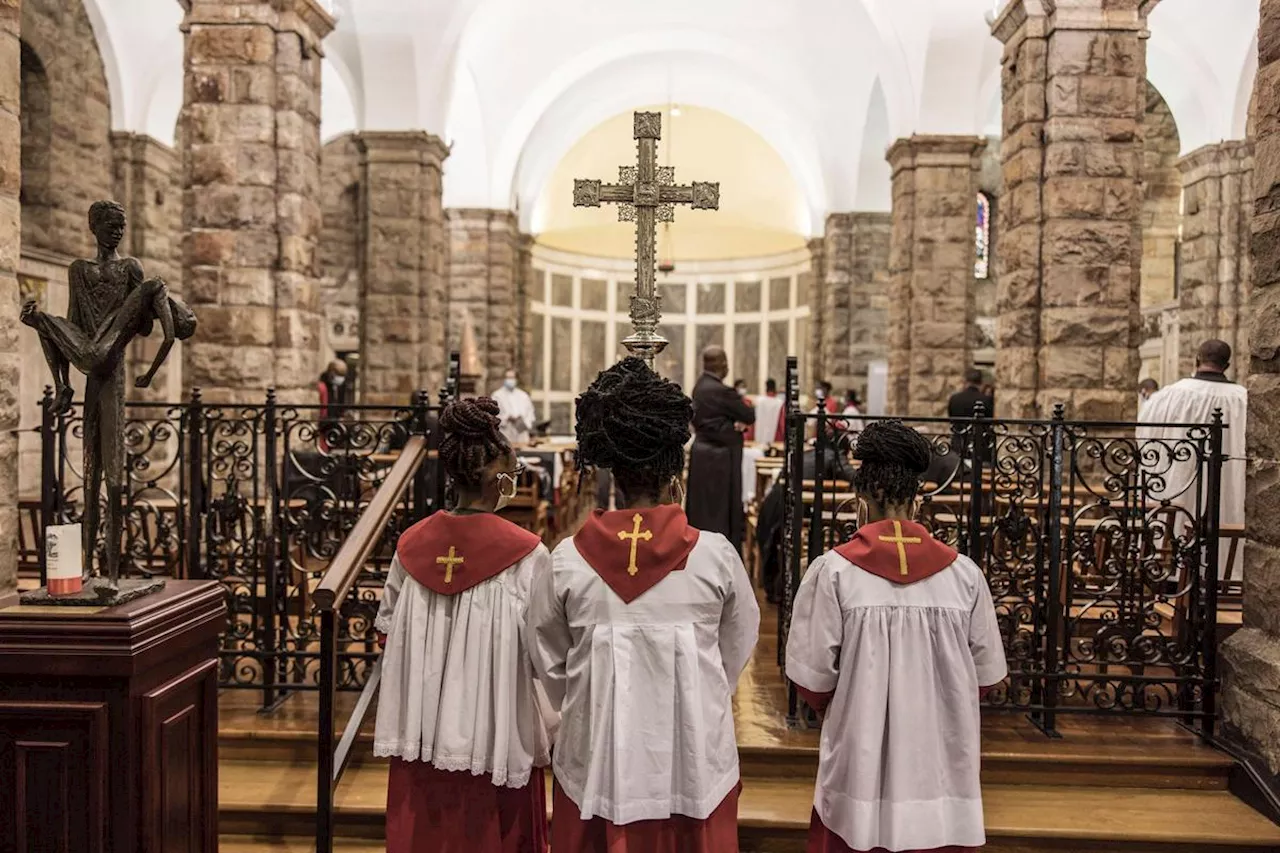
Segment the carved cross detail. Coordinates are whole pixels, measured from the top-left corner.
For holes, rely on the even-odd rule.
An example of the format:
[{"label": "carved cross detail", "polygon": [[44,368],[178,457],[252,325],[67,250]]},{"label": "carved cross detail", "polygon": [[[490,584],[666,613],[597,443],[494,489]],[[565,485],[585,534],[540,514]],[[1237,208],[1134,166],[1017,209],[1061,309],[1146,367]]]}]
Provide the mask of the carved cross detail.
[{"label": "carved cross detail", "polygon": [[656,294],[656,223],[673,221],[675,204],[687,204],[696,209],[716,210],[719,204],[719,183],[695,182],[690,185],[675,185],[674,168],[657,166],[656,146],[661,134],[661,113],[637,111],[634,115],[634,137],[637,142],[637,166],[620,167],[618,183],[606,184],[599,180],[575,179],[573,203],[578,207],[598,207],[605,203],[619,204],[618,220],[636,222],[636,270],[635,293],[631,300],[631,316],[633,334],[622,342],[630,353],[643,359],[652,369],[655,356],[665,348],[667,341],[656,333],[661,314],[660,298]]}]

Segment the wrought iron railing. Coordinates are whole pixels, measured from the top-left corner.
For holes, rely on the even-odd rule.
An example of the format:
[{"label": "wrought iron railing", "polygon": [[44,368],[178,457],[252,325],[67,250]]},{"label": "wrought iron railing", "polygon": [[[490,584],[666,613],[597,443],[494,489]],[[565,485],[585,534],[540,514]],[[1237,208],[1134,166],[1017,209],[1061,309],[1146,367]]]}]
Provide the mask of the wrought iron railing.
[{"label": "wrought iron railing", "polygon": [[[1219,412],[1208,424],[1146,424],[1070,421],[1059,406],[1049,420],[1000,420],[979,412],[969,419],[905,418],[931,441],[936,458],[916,504],[916,519],[983,568],[995,602],[1011,673],[984,701],[987,708],[1025,712],[1049,734],[1059,713],[1165,715],[1196,723],[1210,737],[1215,719],[1217,601],[1230,575],[1220,575],[1220,506],[1224,423]],[[824,551],[847,540],[858,527],[858,502],[850,485],[852,448],[863,426],[878,418],[799,411],[796,361],[788,363],[782,610],[780,614],[779,663],[784,663],[792,600],[807,565]],[[805,714],[792,687],[788,705],[793,722]]]},{"label": "wrought iron railing", "polygon": [[[422,391],[400,406],[284,404],[269,390],[261,403],[210,404],[195,390],[187,402],[167,404],[127,403],[125,431],[127,480],[122,575],[217,579],[226,587],[229,617],[222,644],[220,686],[262,690],[264,707],[270,708],[296,690],[318,690],[321,637],[313,591],[405,447],[417,435],[431,444],[438,412],[457,393],[458,361],[453,357],[447,386],[434,401]],[[443,505],[445,484],[430,457],[416,471],[340,611],[338,689],[361,690],[377,651],[373,622],[396,538],[406,526]],[[80,466],[83,419],[79,404],[63,417],[50,415],[48,392],[41,427],[41,525],[79,521],[83,511],[83,484]],[[46,572],[41,535],[38,556],[42,583]]]}]

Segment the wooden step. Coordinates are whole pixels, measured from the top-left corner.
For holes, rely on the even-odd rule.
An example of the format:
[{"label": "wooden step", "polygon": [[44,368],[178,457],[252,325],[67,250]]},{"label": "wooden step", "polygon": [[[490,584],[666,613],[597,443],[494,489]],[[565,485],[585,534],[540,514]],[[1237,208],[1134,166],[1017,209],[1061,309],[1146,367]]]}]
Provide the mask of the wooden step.
[{"label": "wooden step", "polygon": [[[1042,850],[1064,853],[1142,853],[1224,853],[1228,851],[1280,851],[1280,829],[1224,790],[1163,790],[1125,787],[983,784],[991,853],[1019,853]],[[221,829],[224,833],[253,839],[306,838],[314,832],[314,767],[308,762],[223,761],[220,768]],[[745,777],[738,816],[744,850],[773,851],[802,848],[812,806],[812,782],[801,779]],[[387,769],[383,764],[367,764],[349,769],[338,791],[338,827],[343,839],[373,841],[383,838]]]}]

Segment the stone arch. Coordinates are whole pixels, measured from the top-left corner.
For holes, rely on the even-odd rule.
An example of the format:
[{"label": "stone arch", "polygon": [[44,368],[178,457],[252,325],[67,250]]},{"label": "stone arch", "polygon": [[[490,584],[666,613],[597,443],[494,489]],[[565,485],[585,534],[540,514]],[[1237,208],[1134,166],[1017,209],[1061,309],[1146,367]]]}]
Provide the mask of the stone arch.
[{"label": "stone arch", "polygon": [[1176,299],[1177,245],[1180,237],[1181,201],[1181,176],[1178,166],[1181,145],[1179,131],[1171,110],[1158,90],[1148,82],[1146,97],[1146,107],[1143,125],[1142,206],[1143,257],[1142,262],[1141,305],[1145,308],[1169,304]]},{"label": "stone arch", "polygon": [[[30,226],[23,218],[23,245],[80,257],[92,250],[92,242],[84,219],[88,208],[95,200],[111,197],[113,189],[110,95],[102,57],[91,23],[81,0],[27,0],[22,5],[20,35],[25,48],[23,58],[32,75],[23,81],[35,87],[33,95],[47,90],[49,140],[44,147],[47,181],[43,208],[31,211],[37,215]],[[23,169],[29,164],[24,137]],[[45,73],[42,81],[36,72],[36,61]],[[42,159],[38,153],[31,154],[34,162]],[[31,130],[41,131],[38,121]]]},{"label": "stone arch", "polygon": [[42,60],[26,42],[20,42],[21,90],[21,182],[20,197],[22,221],[22,244],[27,245],[37,244],[39,235],[48,234],[51,222],[51,147],[53,132],[48,73]]}]

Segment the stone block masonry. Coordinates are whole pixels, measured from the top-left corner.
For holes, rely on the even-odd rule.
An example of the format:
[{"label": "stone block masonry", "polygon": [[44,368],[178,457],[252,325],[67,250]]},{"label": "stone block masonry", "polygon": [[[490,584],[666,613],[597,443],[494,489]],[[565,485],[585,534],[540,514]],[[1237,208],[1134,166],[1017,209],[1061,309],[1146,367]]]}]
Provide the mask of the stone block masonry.
[{"label": "stone block masonry", "polygon": [[[20,369],[18,337],[20,326],[17,319],[19,300],[17,276],[21,239],[21,217],[19,197],[21,175],[16,156],[5,158],[0,169],[0,388],[6,389],[0,396],[0,609],[17,603],[18,453],[19,402],[15,395],[19,387]],[[20,146],[20,0],[0,0],[0,151],[17,152]]]},{"label": "stone block masonry", "polygon": [[[974,318],[974,209],[985,138],[961,136],[915,136],[897,141],[886,154],[892,170],[892,221],[889,245],[888,332],[888,412],[905,416],[934,416],[944,414],[947,400],[963,370],[971,364]],[[832,274],[839,276],[839,263],[828,257],[828,290],[832,289]]]},{"label": "stone block masonry", "polygon": [[184,199],[183,234],[183,280],[185,296],[200,318],[201,332],[182,346],[185,385],[201,387],[210,402],[259,398],[263,389],[274,386],[283,402],[312,402],[321,363],[316,248],[321,223],[319,184],[321,43],[335,22],[315,0],[190,0],[185,18],[184,101],[181,132]]},{"label": "stone block masonry", "polygon": [[1146,112],[1146,17],[1153,0],[1076,0],[1069,5],[1039,0],[1011,0],[994,23],[993,32],[1004,44],[1002,79],[1003,128],[1002,163],[1004,189],[999,222],[996,383],[998,415],[1047,418],[1055,403],[1065,403],[1072,418],[1120,420],[1136,417],[1142,246],[1142,203],[1143,119]]},{"label": "stone block masonry", "polygon": [[855,212],[830,214],[825,223],[823,283],[819,301],[811,303],[818,314],[825,317],[819,337],[823,378],[831,382],[839,395],[854,387],[866,399],[867,370],[871,361],[886,357],[889,269],[892,214],[877,212]]},{"label": "stone block masonry", "polygon": [[506,370],[517,367],[519,317],[517,308],[521,257],[521,237],[516,214],[506,210],[465,208],[447,210],[450,241],[449,264],[449,331],[446,339],[449,349],[460,349],[463,329],[469,324],[474,333],[483,374],[479,379],[479,388],[486,393],[496,388]]},{"label": "stone block masonry", "polygon": [[438,137],[420,131],[362,133],[357,138],[363,168],[361,213],[364,230],[361,302],[361,394],[363,402],[403,404],[415,390],[437,391],[444,381],[447,361],[446,322],[448,299],[448,238],[442,201],[442,167],[449,150]]}]

